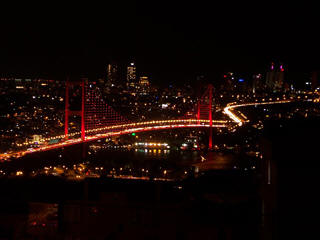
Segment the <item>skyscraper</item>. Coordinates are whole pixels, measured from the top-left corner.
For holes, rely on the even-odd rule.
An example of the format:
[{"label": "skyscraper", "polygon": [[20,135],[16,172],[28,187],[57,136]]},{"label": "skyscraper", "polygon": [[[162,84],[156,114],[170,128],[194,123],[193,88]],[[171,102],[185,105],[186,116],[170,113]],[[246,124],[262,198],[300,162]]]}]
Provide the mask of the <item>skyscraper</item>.
[{"label": "skyscraper", "polygon": [[267,72],[266,79],[266,85],[269,89],[273,91],[277,91],[282,89],[284,84],[284,68],[282,64],[280,64],[279,69],[276,68],[274,63],[272,62],[270,70]]},{"label": "skyscraper", "polygon": [[115,63],[111,63],[107,65],[107,85],[112,86],[113,86],[119,83],[118,80],[119,82],[118,76],[119,78],[118,73],[118,67]]},{"label": "skyscraper", "polygon": [[136,82],[136,67],[134,62],[131,62],[127,68],[127,87],[130,88],[135,88],[137,83]]},{"label": "skyscraper", "polygon": [[141,76],[139,82],[139,89],[141,94],[146,95],[149,91],[150,84],[149,79],[147,76]]}]

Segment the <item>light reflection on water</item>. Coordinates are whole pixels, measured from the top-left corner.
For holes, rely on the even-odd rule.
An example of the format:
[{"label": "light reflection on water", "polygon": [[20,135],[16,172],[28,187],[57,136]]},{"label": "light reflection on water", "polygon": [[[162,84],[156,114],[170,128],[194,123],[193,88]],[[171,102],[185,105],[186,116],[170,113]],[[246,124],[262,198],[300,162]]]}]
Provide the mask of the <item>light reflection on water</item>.
[{"label": "light reflection on water", "polygon": [[212,152],[190,151],[165,151],[151,150],[138,149],[130,151],[102,151],[96,154],[93,160],[89,160],[91,164],[103,164],[107,168],[129,166],[136,169],[137,168],[144,169],[142,168],[158,169],[171,169],[172,171],[176,171],[188,169],[193,169],[197,167],[201,170],[233,169],[236,159],[233,154]]},{"label": "light reflection on water", "polygon": [[[35,154],[26,159],[8,165],[8,172],[15,173],[19,170],[25,172],[24,176],[30,174],[33,176],[44,175],[49,175],[65,177],[70,176],[77,178],[81,178],[89,176],[114,176],[112,177],[125,176],[159,178],[176,179],[180,179],[194,173],[196,169],[202,171],[210,170],[231,169],[234,167],[236,157],[232,154],[228,153],[193,151],[154,149],[119,149],[115,150],[105,149],[101,149],[97,151],[93,151],[89,149],[86,159],[82,159],[79,149],[73,149],[49,152],[45,154]],[[81,164],[83,169],[79,172],[78,168]]]}]

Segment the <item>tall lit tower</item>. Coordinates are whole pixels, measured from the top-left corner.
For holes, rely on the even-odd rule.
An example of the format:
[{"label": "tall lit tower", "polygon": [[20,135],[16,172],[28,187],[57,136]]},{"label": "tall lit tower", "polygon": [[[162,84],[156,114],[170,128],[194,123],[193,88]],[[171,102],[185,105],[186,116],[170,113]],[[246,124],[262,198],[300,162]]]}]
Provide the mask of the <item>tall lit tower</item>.
[{"label": "tall lit tower", "polygon": [[276,84],[276,88],[281,89],[283,88],[284,84],[284,70],[285,72],[283,64],[281,62],[279,69],[278,74],[277,72]]},{"label": "tall lit tower", "polygon": [[267,72],[266,79],[266,85],[269,89],[273,91],[277,91],[282,89],[284,84],[284,68],[283,64],[280,64],[279,68],[276,68],[274,63],[272,61],[270,70]]},{"label": "tall lit tower", "polygon": [[136,67],[134,62],[131,62],[127,68],[127,87],[132,87],[133,89],[136,85]]},{"label": "tall lit tower", "polygon": [[108,85],[114,86],[113,85],[117,84],[118,78],[118,66],[116,64],[112,63],[111,63],[107,65],[107,79]]}]

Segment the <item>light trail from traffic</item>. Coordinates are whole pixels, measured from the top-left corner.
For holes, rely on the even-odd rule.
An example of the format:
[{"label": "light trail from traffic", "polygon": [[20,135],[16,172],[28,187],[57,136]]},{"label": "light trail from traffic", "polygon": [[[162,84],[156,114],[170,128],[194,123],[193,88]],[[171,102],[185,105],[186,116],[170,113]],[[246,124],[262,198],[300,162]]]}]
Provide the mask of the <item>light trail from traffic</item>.
[{"label": "light trail from traffic", "polygon": [[[229,118],[233,120],[235,122],[240,126],[242,126],[244,122],[248,121],[250,120],[244,120],[231,111],[236,108],[249,106],[258,105],[267,105],[278,104],[282,104],[292,102],[292,100],[280,100],[278,101],[260,102],[249,103],[239,104],[228,104],[227,107],[224,108],[224,113],[229,116]],[[244,115],[243,118],[245,118]]]},{"label": "light trail from traffic", "polygon": [[[209,120],[187,119],[178,119],[176,120],[163,120],[149,121],[133,123],[122,124],[114,125],[98,128],[86,130],[86,134],[95,133],[95,132],[111,130],[122,129],[126,129],[135,128],[141,126],[146,126],[151,125],[149,126],[160,125],[169,125],[177,123],[184,123],[182,124],[188,123],[186,124],[198,123],[202,124],[209,123]],[[44,138],[39,141],[39,143],[44,143],[48,141],[59,139],[63,139],[66,138],[66,135],[62,134],[62,135]],[[229,121],[223,120],[213,120],[213,124],[227,124],[228,122]],[[67,137],[72,137],[81,134],[81,130],[77,132],[69,133]],[[23,145],[29,145],[35,143],[32,141],[27,142],[23,143]]]},{"label": "light trail from traffic", "polygon": [[[91,136],[86,137],[85,141],[82,141],[81,138],[70,139],[59,143],[42,146],[34,149],[30,149],[16,152],[8,154],[6,154],[1,158],[4,159],[14,157],[21,157],[27,154],[38,152],[48,151],[51,150],[68,146],[85,142],[95,141],[96,140],[114,136],[118,136],[135,132],[145,132],[150,131],[171,129],[184,128],[199,128],[204,127],[209,128],[211,124],[205,124],[209,120],[200,120],[201,124],[195,123],[199,121],[198,119],[187,119],[183,120],[178,120],[156,121],[151,121],[146,123],[149,125],[154,122],[156,124],[162,123],[166,123],[170,122],[172,125],[164,125],[146,126],[136,127],[115,131],[107,132],[102,134],[98,134]],[[211,127],[222,128],[227,127],[226,123],[229,121],[216,121],[222,124],[215,124]],[[135,124],[130,124],[135,126],[139,125],[143,125],[140,123]],[[112,125],[111,128],[116,129]],[[118,126],[123,126],[122,124]]]},{"label": "light trail from traffic", "polygon": [[[169,120],[151,121],[132,123],[109,126],[101,128],[91,129],[86,131],[86,133],[96,133],[95,135],[87,136],[84,141],[79,138],[69,139],[62,142],[51,144],[44,145],[34,149],[31,149],[10,153],[0,155],[0,159],[4,160],[13,157],[21,157],[27,154],[38,152],[47,151],[72,145],[77,144],[84,142],[88,142],[93,141],[100,139],[114,136],[118,136],[135,132],[145,132],[150,131],[171,129],[184,128],[198,128],[203,127],[210,128],[209,120],[189,119],[179,119],[177,120]],[[258,102],[239,104],[233,103],[229,103],[224,109],[224,113],[240,127],[245,123],[249,121],[242,113],[242,118],[231,111],[236,108],[257,105],[261,105],[282,104],[292,102],[292,100],[277,100],[279,101]],[[218,128],[223,128],[227,127],[230,121],[224,120],[213,120],[213,127]],[[47,141],[58,139],[65,139],[66,135],[61,135],[53,137],[45,138],[41,141],[44,143]],[[82,133],[80,132],[68,134],[68,136],[74,136]],[[97,133],[103,131],[107,131],[103,133]]]}]

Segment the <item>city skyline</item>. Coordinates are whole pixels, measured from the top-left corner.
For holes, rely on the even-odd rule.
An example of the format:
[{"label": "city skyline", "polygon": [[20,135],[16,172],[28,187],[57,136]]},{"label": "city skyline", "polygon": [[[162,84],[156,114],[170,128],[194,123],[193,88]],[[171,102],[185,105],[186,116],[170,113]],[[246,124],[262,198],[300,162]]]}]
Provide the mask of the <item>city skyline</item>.
[{"label": "city skyline", "polygon": [[254,74],[261,73],[268,66],[271,61],[285,62],[288,71],[295,73],[306,73],[319,70],[317,39],[315,32],[316,24],[314,9],[306,4],[297,5],[293,4],[271,4],[259,6],[233,5],[227,3],[210,7],[208,3],[200,2],[193,5],[163,2],[155,7],[143,1],[121,6],[115,3],[110,5],[106,13],[95,11],[93,16],[85,15],[86,11],[67,13],[62,10],[58,18],[54,17],[55,11],[46,10],[34,15],[31,10],[28,14],[23,13],[11,21],[2,21],[1,26],[5,37],[1,39],[1,46],[0,73],[40,76],[57,77],[63,78],[67,75],[78,75],[99,76],[104,73],[105,67],[111,60],[115,60],[121,64],[126,64],[127,60],[133,58],[139,65],[141,71],[149,73],[157,84],[161,83],[193,81],[199,75],[206,75],[214,81],[225,72],[240,72]]}]

